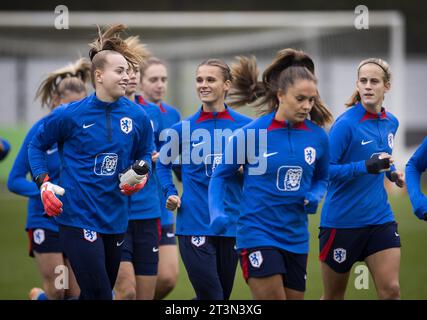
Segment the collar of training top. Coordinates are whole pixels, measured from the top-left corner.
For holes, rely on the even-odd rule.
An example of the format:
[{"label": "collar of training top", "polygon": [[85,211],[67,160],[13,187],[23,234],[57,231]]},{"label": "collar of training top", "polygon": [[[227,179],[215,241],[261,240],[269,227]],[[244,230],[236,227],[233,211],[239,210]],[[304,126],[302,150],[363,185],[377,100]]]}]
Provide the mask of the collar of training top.
[{"label": "collar of training top", "polygon": [[120,102],[123,97],[121,97],[116,100],[112,102],[106,102],[101,100],[97,98],[96,93],[93,93],[90,101],[91,101],[94,106],[102,108],[109,108],[117,106]]},{"label": "collar of training top", "polygon": [[292,125],[289,121],[280,121],[275,119],[275,113],[270,124],[267,129],[267,131],[278,129],[289,128],[300,130],[303,130],[310,131],[305,122],[306,121],[296,123]]},{"label": "collar of training top", "polygon": [[[148,104],[145,99],[144,99],[142,95],[136,95],[136,101],[139,102],[137,103],[145,106],[149,105]],[[161,112],[164,113],[166,112],[166,110],[160,101],[159,107]]]},{"label": "collar of training top", "polygon": [[203,111],[203,106],[201,107],[199,113],[200,111],[199,116],[196,122],[196,123],[200,123],[200,122],[209,120],[214,119],[225,119],[233,121],[235,121],[229,112],[228,107],[226,104],[224,104],[225,108],[225,110],[220,112],[207,112]]},{"label": "collar of training top", "polygon": [[363,117],[361,118],[360,122],[362,122],[367,120],[386,119],[387,119],[387,115],[384,107],[381,107],[381,111],[378,113],[374,114],[369,112],[365,109],[361,103],[359,103],[356,107],[362,108],[364,111]]}]

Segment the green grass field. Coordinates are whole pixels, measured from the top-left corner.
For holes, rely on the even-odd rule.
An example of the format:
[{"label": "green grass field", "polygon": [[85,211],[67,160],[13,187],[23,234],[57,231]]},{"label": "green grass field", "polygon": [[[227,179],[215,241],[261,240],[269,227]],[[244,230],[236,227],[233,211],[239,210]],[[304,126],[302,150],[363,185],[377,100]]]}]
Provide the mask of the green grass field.
[{"label": "green grass field", "polygon": [[[13,195],[5,191],[4,185],[0,187],[0,251],[1,255],[0,270],[0,299],[27,299],[27,293],[32,286],[40,286],[40,278],[36,269],[35,262],[27,254],[28,240],[24,230],[26,210],[26,202],[24,198]],[[427,299],[427,251],[424,246],[427,242],[427,224],[416,219],[412,214],[408,198],[404,195],[390,198],[399,226],[399,231],[402,241],[402,256],[400,276],[402,299]],[[319,263],[317,259],[318,252],[317,229],[319,221],[319,215],[310,216],[311,244],[308,266],[306,299],[317,299],[321,296],[322,288]],[[176,288],[167,298],[172,299],[180,299],[187,300],[195,296],[182,263],[181,265],[179,281]],[[359,290],[355,289],[354,281],[356,277],[354,268],[350,279],[346,299],[376,299],[375,287],[371,278],[369,282],[369,290]],[[251,299],[250,291],[243,279],[239,265],[232,295],[232,299]]]}]

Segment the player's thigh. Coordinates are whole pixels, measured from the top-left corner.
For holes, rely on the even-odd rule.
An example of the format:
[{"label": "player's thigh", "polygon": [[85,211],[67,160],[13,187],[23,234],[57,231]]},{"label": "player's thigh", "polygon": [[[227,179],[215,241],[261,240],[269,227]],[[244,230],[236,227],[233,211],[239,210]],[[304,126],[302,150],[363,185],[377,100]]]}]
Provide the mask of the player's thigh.
[{"label": "player's thigh", "polygon": [[350,271],[340,273],[333,270],[326,262],[321,262],[321,270],[323,285],[323,295],[322,299],[344,299],[344,297],[350,275]]},{"label": "player's thigh", "polygon": [[44,280],[54,280],[58,273],[58,268],[65,265],[64,259],[62,253],[42,253],[34,252],[35,259],[39,270]]},{"label": "player's thigh", "polygon": [[286,299],[286,295],[285,290],[283,284],[283,279],[281,274],[274,275],[260,278],[255,277],[251,277],[247,280],[254,300],[282,300]]},{"label": "player's thigh", "polygon": [[158,275],[158,279],[169,278],[178,278],[179,268],[178,249],[176,245],[159,245],[159,252]]}]

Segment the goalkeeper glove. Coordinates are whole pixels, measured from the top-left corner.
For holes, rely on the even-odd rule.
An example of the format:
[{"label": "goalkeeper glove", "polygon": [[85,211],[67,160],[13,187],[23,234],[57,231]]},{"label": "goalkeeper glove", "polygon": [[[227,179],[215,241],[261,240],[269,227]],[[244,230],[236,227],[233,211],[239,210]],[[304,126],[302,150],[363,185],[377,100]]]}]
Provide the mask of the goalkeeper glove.
[{"label": "goalkeeper glove", "polygon": [[40,189],[40,193],[45,212],[49,216],[58,216],[62,212],[62,208],[63,204],[54,194],[60,195],[64,195],[65,191],[63,188],[50,182],[49,181],[49,177],[47,174],[43,174],[36,177],[36,182]]},{"label": "goalkeeper glove", "polygon": [[374,154],[371,158],[365,161],[365,163],[368,173],[373,174],[378,174],[382,172],[390,170],[391,162],[390,157],[385,157],[388,155],[380,154]]}]

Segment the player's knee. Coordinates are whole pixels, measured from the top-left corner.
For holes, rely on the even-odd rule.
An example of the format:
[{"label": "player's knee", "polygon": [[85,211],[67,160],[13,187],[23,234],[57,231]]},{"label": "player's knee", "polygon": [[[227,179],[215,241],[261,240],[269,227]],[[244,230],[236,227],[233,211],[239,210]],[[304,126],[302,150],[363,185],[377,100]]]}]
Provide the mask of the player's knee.
[{"label": "player's knee", "polygon": [[136,298],[136,288],[130,285],[125,285],[127,286],[116,286],[115,291],[115,299],[118,300],[135,300]]},{"label": "player's knee", "polygon": [[395,300],[400,299],[400,286],[398,282],[394,282],[389,284],[383,288],[380,289],[378,293],[379,299],[384,300]]}]

